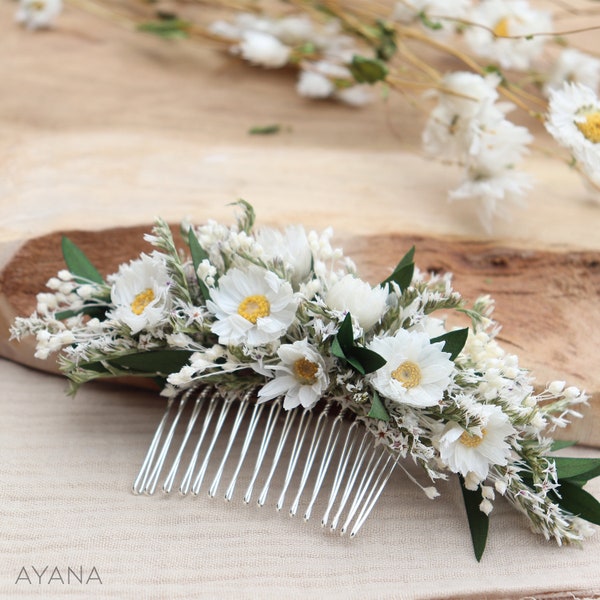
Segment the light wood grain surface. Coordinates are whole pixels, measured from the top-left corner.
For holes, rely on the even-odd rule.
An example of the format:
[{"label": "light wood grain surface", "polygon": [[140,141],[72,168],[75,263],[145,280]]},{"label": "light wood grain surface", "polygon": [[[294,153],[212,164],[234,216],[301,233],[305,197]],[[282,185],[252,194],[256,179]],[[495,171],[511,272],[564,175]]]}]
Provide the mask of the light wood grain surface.
[{"label": "light wood grain surface", "polygon": [[[233,219],[229,203],[241,197],[253,203],[262,224],[298,223],[319,229],[330,225],[369,278],[376,281],[418,236],[417,262],[422,268],[453,269],[458,289],[470,297],[492,292],[496,297],[505,342],[543,381],[555,376],[598,393],[600,387],[595,331],[600,327],[599,282],[600,210],[589,202],[577,175],[536,153],[526,163],[538,181],[527,206],[509,223],[497,223],[493,242],[485,237],[470,206],[445,202],[446,191],[458,182],[459,172],[420,157],[417,141],[424,117],[397,97],[360,110],[297,97],[293,73],[252,70],[226,55],[180,43],[169,43],[117,28],[68,6],[55,31],[32,34],[11,25],[14,1],[0,0],[0,77],[5,91],[0,96],[0,264],[4,267],[0,303],[0,354],[31,365],[31,346],[8,345],[6,323],[25,308],[31,291],[55,270],[60,256],[48,242],[43,253],[28,255],[25,242],[54,232],[106,230],[119,226],[147,226],[157,214],[176,224],[183,217]],[[523,523],[499,502],[488,558],[480,568],[473,563],[457,490],[450,486],[442,503],[428,503],[402,479],[389,486],[362,541],[352,544],[305,530],[297,523],[252,510],[173,498],[139,499],[127,492],[163,405],[153,394],[116,388],[91,388],[75,399],[65,397],[63,380],[1,360],[2,400],[0,516],[5,527],[0,543],[0,598],[39,597],[40,589],[15,587],[14,581],[22,564],[96,565],[108,583],[100,590],[50,587],[47,597],[184,598],[189,596],[238,598],[287,597],[376,598],[518,598],[552,592],[600,594],[598,535],[582,550],[559,550],[523,530]],[[111,265],[139,243],[137,233],[120,246],[119,238],[80,235]],[[597,401],[574,434],[587,443],[600,445]],[[284,125],[281,134],[269,137],[248,136],[249,127],[271,123]]]}]

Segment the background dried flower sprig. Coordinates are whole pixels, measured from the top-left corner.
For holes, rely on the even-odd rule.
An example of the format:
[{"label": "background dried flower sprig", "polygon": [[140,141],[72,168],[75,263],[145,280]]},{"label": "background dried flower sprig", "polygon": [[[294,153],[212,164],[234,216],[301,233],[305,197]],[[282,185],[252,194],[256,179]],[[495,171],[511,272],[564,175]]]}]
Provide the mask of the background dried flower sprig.
[{"label": "background dried flower sprig", "polygon": [[[523,0],[456,0],[450,3],[437,0],[402,0],[398,2],[353,2],[298,0],[283,2],[251,2],[231,0],[154,2],[98,2],[94,0],[68,0],[73,4],[125,25],[171,40],[184,39],[229,50],[251,64],[266,68],[298,68],[297,91],[312,99],[334,99],[357,107],[382,94],[399,93],[406,102],[403,109],[428,115],[422,135],[422,149],[429,158],[457,165],[463,173],[459,183],[448,195],[450,200],[472,202],[486,231],[491,232],[494,217],[510,217],[513,207],[522,205],[535,182],[521,166],[532,149],[563,160],[581,173],[590,198],[600,198],[600,103],[596,95],[600,74],[599,51],[580,41],[600,26],[600,10],[591,2],[545,2],[543,8]],[[51,23],[60,10],[61,0],[22,1],[18,19],[34,28]],[[540,131],[539,124],[544,123],[557,142],[569,150],[565,154]],[[569,27],[569,17],[587,15],[587,27]],[[278,127],[256,128],[255,133],[275,133]],[[574,196],[587,197],[583,190],[574,190]]]}]

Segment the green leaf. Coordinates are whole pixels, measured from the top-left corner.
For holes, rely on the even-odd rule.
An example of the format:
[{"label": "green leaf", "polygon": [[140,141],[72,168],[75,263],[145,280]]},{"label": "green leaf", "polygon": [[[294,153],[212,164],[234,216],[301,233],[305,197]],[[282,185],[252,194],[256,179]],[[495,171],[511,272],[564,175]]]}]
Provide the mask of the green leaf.
[{"label": "green leaf", "polygon": [[379,43],[376,49],[377,57],[384,61],[388,61],[393,57],[397,50],[396,31],[394,27],[387,25],[383,20],[378,20],[376,24],[377,26],[377,36],[379,40]]},{"label": "green leaf", "polygon": [[351,355],[346,355],[345,358],[346,362],[351,365],[354,369],[362,375],[366,375],[365,370],[359,360]]},{"label": "green leaf", "polygon": [[62,320],[70,318],[79,314],[84,314],[88,315],[93,318],[97,318],[101,320],[105,319],[107,308],[106,306],[84,305],[81,309],[77,310],[68,310],[62,311],[55,313],[55,318],[58,320]]},{"label": "green leaf", "polygon": [[400,291],[406,289],[410,284],[412,280],[414,272],[414,262],[415,246],[413,246],[403,257],[397,265],[391,275],[380,284],[381,286],[390,284],[391,282],[395,282],[400,287]]},{"label": "green leaf", "polygon": [[591,494],[572,483],[565,481],[561,481],[559,492],[562,497],[557,499],[558,504],[564,509],[596,525],[600,525],[600,503]]},{"label": "green leaf", "polygon": [[165,19],[167,20],[151,21],[139,24],[137,28],[140,31],[153,34],[165,39],[186,39],[189,35],[188,31],[191,25],[190,22],[179,19]]},{"label": "green leaf", "polygon": [[127,355],[108,361],[113,365],[118,367],[136,372],[146,373],[151,372],[158,374],[170,374],[178,371],[187,364],[189,359],[193,352],[184,350],[159,350]]},{"label": "green leaf", "polygon": [[354,344],[352,323],[351,314],[348,312],[345,317],[343,322],[339,329],[335,339],[338,340],[341,350],[345,353],[351,349]]},{"label": "green leaf", "polygon": [[563,441],[557,440],[552,443],[551,447],[551,451],[558,451],[565,448],[571,447],[577,444],[579,442],[575,441]]},{"label": "green leaf", "polygon": [[466,511],[470,530],[473,547],[476,559],[479,563],[483,555],[486,545],[489,527],[489,517],[479,509],[482,498],[479,491],[472,491],[465,488],[463,476],[459,476]]},{"label": "green leaf", "polygon": [[382,367],[386,363],[385,359],[375,352],[354,343],[351,314],[347,313],[331,345],[331,353],[335,356],[344,360],[362,375],[373,372]]},{"label": "green leaf", "polygon": [[126,355],[102,362],[97,361],[81,364],[81,368],[88,371],[95,371],[101,373],[110,372],[104,365],[103,362],[113,367],[130,371],[130,375],[151,374],[154,376],[167,375],[178,371],[187,364],[189,359],[193,352],[182,350],[156,350],[154,351],[143,352]]},{"label": "green leaf", "polygon": [[354,78],[359,83],[365,83],[372,84],[385,79],[388,73],[388,70],[384,63],[380,60],[363,57],[359,55],[354,55],[352,61],[348,67]]},{"label": "green leaf", "polygon": [[559,480],[576,479],[586,479],[586,481],[600,475],[600,459],[588,458],[554,457],[549,460],[553,460],[556,466],[557,475]]},{"label": "green leaf", "polygon": [[468,336],[469,329],[467,328],[451,331],[430,340],[430,343],[444,342],[443,351],[451,354],[450,359],[453,360],[457,357],[460,352],[464,347]]},{"label": "green leaf", "polygon": [[100,284],[104,283],[103,278],[80,248],[68,238],[63,236],[62,239],[62,251],[64,259],[69,271],[78,278]]},{"label": "green leaf", "polygon": [[371,408],[367,416],[371,418],[381,420],[386,422],[390,422],[390,417],[388,412],[380,398],[377,392],[378,391],[374,391],[372,399],[372,403]]},{"label": "green leaf", "polygon": [[331,347],[331,353],[335,356],[339,358],[344,359],[346,358],[345,354],[341,346],[337,335],[333,340]]},{"label": "green leaf", "polygon": [[387,361],[379,354],[369,349],[355,345],[350,352],[350,356],[358,361],[363,368],[364,372],[363,374],[367,374],[376,371],[385,365]]},{"label": "green leaf", "polygon": [[282,127],[278,124],[269,124],[271,125],[259,126],[254,126],[248,130],[248,134],[253,135],[272,135],[280,132]]},{"label": "green leaf", "polygon": [[200,290],[205,300],[210,299],[210,293],[204,282],[198,277],[197,270],[202,261],[210,258],[200,244],[192,228],[190,228],[188,232],[188,243],[190,250],[193,264]]}]

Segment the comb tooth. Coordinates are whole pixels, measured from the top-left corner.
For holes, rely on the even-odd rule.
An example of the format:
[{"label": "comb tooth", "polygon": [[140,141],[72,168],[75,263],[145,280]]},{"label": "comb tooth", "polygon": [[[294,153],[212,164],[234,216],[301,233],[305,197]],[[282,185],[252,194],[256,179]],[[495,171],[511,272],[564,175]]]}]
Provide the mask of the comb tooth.
[{"label": "comb tooth", "polygon": [[[330,513],[333,508],[338,493],[354,447],[357,439],[357,422],[353,422],[348,429],[334,478],[326,510],[322,519],[321,524],[323,527],[327,525]],[[319,489],[316,489],[309,505],[311,509]],[[322,479],[325,474],[320,472],[318,476]]]},{"label": "comb tooth", "polygon": [[195,496],[198,494],[206,473],[210,460],[224,423],[232,405],[232,398],[226,398],[222,400],[222,407],[216,423],[212,438],[206,452],[205,456],[192,487],[192,492]]},{"label": "comb tooth", "polygon": [[[342,411],[332,422],[328,437],[322,456],[321,462],[318,469],[312,493],[307,507],[305,510],[303,517],[305,521],[309,520],[312,513],[312,510],[316,501],[331,463],[332,458],[336,450],[341,432],[341,427],[344,413]],[[299,495],[296,501],[298,501]]]},{"label": "comb tooth", "polygon": [[216,474],[210,487],[208,494],[211,498],[215,496],[220,481],[228,458],[244,416],[249,404],[248,399],[252,392],[248,392],[240,402],[233,426],[228,441],[227,445]]},{"label": "comb tooth", "polygon": [[165,412],[158,426],[143,462],[140,470],[133,485],[133,491],[136,495],[144,492],[153,461],[163,433],[170,415],[175,400],[172,397],[168,402]]},{"label": "comb tooth", "polygon": [[181,461],[182,456],[199,414],[205,399],[209,392],[209,388],[205,388],[201,393],[197,395],[193,410],[190,416],[184,437],[182,441],[170,471],[163,485],[163,491],[166,493],[170,493]]},{"label": "comb tooth", "polygon": [[355,492],[355,494],[345,521],[340,531],[340,535],[344,535],[347,530],[349,525],[357,511],[367,491],[384,455],[383,451],[379,452],[378,458],[376,459],[378,449],[374,448],[371,451],[369,460],[366,466],[358,487]]},{"label": "comb tooth", "polygon": [[319,416],[314,431],[310,446],[296,496],[290,508],[290,515],[293,516],[297,513],[299,502],[307,481],[315,459],[319,446],[320,446],[329,413],[332,403],[328,403]]},{"label": "comb tooth", "polygon": [[258,501],[258,506],[263,506],[266,501],[272,479],[276,470],[289,434],[298,413],[298,410],[291,410],[286,412],[285,421],[283,427],[275,453],[267,479],[259,496]]},{"label": "comb tooth", "polygon": [[313,416],[312,411],[308,410],[303,410],[291,453],[282,490],[276,505],[276,509],[279,510],[283,507],[285,499],[285,495],[294,474],[298,461],[306,436],[309,427]]},{"label": "comb tooth", "polygon": [[174,418],[172,422],[156,462],[145,487],[145,493],[150,495],[154,494],[159,477],[164,465],[165,460],[171,445],[177,426],[188,400],[190,394],[186,393],[181,399]]},{"label": "comb tooth", "polygon": [[237,465],[229,485],[225,494],[225,500],[230,501],[233,496],[238,477],[245,459],[252,440],[265,405],[263,404],[255,404],[252,413]]},{"label": "comb tooth", "polygon": [[187,469],[180,486],[179,490],[182,495],[187,495],[190,489],[193,475],[198,458],[200,449],[205,438],[217,406],[221,400],[220,396],[215,392],[213,392],[206,412],[200,434],[195,447]]},{"label": "comb tooth", "polygon": [[368,497],[363,506],[363,507],[356,520],[353,528],[350,534],[350,538],[354,538],[366,520],[390,478],[397,464],[397,460],[393,460],[392,456],[389,456],[384,466],[380,472],[375,483],[372,487]]},{"label": "comb tooth", "polygon": [[266,454],[267,449],[270,443],[277,419],[282,407],[282,402],[280,400],[273,403],[270,410],[262,440],[260,446],[252,477],[245,494],[243,501],[248,504],[252,495],[254,486]]},{"label": "comb tooth", "polygon": [[368,449],[364,447],[367,443],[369,432],[364,433],[352,465],[350,473],[340,501],[338,509],[331,523],[330,527],[331,531],[336,529],[342,512],[345,507],[351,492],[356,482],[357,477],[362,465]]}]

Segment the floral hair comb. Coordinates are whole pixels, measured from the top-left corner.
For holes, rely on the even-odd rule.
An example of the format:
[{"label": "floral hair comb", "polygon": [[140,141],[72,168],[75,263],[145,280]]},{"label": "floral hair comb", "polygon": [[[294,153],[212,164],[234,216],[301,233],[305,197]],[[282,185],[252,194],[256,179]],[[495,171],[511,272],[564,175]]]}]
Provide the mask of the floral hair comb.
[{"label": "floral hair comb", "polygon": [[[451,286],[451,276],[425,275],[414,268],[414,247],[405,254],[389,277],[374,287],[358,278],[354,264],[330,244],[331,231],[306,233],[301,226],[254,230],[254,210],[242,200],[236,225],[228,226],[211,221],[199,227],[181,226],[190,251],[179,252],[167,224],[159,220],[147,239],[156,249],[124,265],[104,280],[78,247],[64,237],[63,253],[68,268],[49,280],[50,293],[38,294],[36,312],[27,318],[17,318],[12,328],[12,337],[36,336],[38,359],[59,351],[59,366],[71,381],[71,392],[89,380],[125,376],[148,377],[158,381],[168,404],[133,487],[136,493],[153,493],[161,480],[163,490],[198,493],[205,483],[211,497],[223,490],[228,501],[242,487],[244,502],[256,497],[261,506],[274,493],[278,510],[289,502],[289,512],[309,518],[317,505],[324,510],[320,523],[354,536],[361,528],[395,469],[401,468],[432,500],[438,495],[434,482],[456,474],[460,480],[477,560],[485,549],[489,516],[498,493],[528,518],[532,529],[559,543],[577,543],[594,531],[587,522],[600,524],[600,504],[582,487],[600,472],[600,460],[557,457],[550,453],[568,444],[548,437],[556,427],[563,427],[587,395],[557,380],[536,394],[531,377],[495,340],[498,329],[491,317],[492,299],[482,296],[470,307]],[[423,469],[417,478],[402,465],[408,460]],[[468,327],[448,327],[449,316],[462,318]],[[274,492],[274,479],[284,482]]]}]

